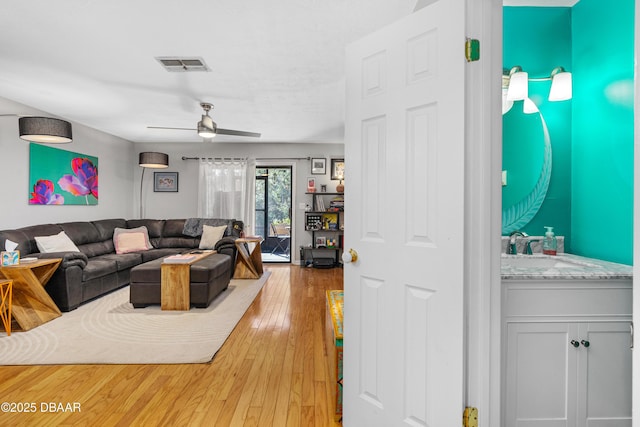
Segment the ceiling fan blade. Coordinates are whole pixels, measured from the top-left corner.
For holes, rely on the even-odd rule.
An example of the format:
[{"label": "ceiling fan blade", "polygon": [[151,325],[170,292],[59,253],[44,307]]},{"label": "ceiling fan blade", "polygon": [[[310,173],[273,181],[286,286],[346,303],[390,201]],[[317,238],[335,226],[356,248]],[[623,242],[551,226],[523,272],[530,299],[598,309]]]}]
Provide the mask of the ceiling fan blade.
[{"label": "ceiling fan blade", "polygon": [[147,126],[148,129],[154,129],[173,130],[181,130],[196,131],[196,129],[194,128],[187,128],[169,127],[150,126]]},{"label": "ceiling fan blade", "polygon": [[246,136],[251,137],[259,137],[262,135],[259,133],[252,132],[233,130],[227,129],[217,128],[215,133],[222,135]]}]

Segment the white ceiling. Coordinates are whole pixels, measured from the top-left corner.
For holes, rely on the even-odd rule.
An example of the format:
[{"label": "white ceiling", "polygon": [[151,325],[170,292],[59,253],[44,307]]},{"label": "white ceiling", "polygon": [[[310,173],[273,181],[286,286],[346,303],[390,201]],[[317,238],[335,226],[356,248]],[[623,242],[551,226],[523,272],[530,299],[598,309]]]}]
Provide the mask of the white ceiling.
[{"label": "white ceiling", "polygon": [[[347,44],[414,11],[416,0],[61,0],[1,0],[0,8],[0,96],[135,142],[202,142],[194,131],[150,130],[146,126],[194,127],[202,114],[199,102],[211,102],[215,107],[211,115],[220,128],[262,132],[261,142],[342,142],[344,105],[344,51]],[[154,60],[158,56],[194,56],[204,58],[211,72],[168,73]],[[255,141],[255,139],[217,135],[216,141]]]}]

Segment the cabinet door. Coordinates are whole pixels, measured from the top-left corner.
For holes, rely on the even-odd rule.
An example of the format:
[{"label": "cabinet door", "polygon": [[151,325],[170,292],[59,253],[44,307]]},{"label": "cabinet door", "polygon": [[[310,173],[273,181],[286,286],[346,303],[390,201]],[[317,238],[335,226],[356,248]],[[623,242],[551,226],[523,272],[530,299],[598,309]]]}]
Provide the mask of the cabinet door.
[{"label": "cabinet door", "polygon": [[630,427],[632,411],[632,352],[630,348],[630,322],[594,322],[580,325],[580,341],[588,342],[588,348],[581,344],[578,359],[578,425],[592,427]]},{"label": "cabinet door", "polygon": [[505,426],[514,427],[574,427],[576,410],[576,359],[579,348],[574,347],[570,342],[578,337],[576,324],[562,323],[507,323],[505,411]]}]

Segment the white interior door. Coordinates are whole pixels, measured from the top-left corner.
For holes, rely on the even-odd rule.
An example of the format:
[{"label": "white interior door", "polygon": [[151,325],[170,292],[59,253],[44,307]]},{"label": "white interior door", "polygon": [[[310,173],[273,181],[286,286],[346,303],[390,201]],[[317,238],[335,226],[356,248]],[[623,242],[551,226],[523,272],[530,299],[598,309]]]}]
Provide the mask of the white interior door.
[{"label": "white interior door", "polygon": [[346,178],[345,246],[354,248],[359,254],[359,261],[345,266],[344,339],[344,426],[460,426],[463,406],[463,319],[464,109],[464,30],[465,2],[461,0],[440,0],[350,46],[347,53]]}]

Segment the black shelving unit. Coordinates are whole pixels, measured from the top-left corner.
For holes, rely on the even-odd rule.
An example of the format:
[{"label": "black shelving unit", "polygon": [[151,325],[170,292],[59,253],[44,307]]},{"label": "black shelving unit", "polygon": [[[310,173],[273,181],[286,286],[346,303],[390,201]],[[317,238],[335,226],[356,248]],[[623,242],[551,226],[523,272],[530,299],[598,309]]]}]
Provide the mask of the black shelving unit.
[{"label": "black shelving unit", "polygon": [[[321,268],[341,266],[341,256],[343,245],[344,201],[344,193],[334,192],[308,192],[307,195],[312,196],[311,211],[305,211],[305,229],[312,234],[312,245],[308,247],[301,247],[301,258],[303,265],[310,265]],[[343,200],[338,201],[339,197]]]}]

